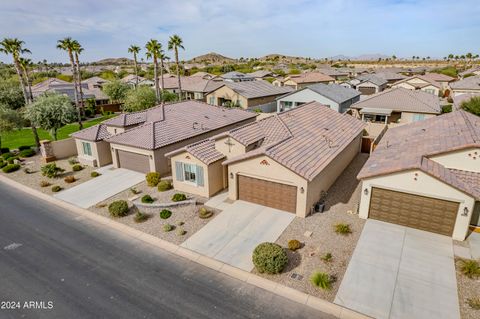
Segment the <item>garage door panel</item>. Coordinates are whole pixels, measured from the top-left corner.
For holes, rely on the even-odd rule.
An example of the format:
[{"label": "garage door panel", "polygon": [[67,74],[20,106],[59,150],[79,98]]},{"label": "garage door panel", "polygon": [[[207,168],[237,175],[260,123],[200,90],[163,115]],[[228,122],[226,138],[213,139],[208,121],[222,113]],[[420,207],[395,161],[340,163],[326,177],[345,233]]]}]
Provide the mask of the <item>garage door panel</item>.
[{"label": "garage door panel", "polygon": [[414,228],[450,236],[452,235],[456,219],[459,203],[421,196],[378,188],[372,188],[372,192],[369,215],[370,218]]},{"label": "garage door panel", "polygon": [[148,155],[140,154],[121,150],[117,150],[118,157],[119,167],[136,171],[144,173],[148,173],[150,170],[150,166],[149,159]]},{"label": "garage door panel", "polygon": [[239,199],[289,212],[296,213],[296,198],[297,188],[294,186],[283,184],[265,180],[239,175],[238,178],[238,197]]}]

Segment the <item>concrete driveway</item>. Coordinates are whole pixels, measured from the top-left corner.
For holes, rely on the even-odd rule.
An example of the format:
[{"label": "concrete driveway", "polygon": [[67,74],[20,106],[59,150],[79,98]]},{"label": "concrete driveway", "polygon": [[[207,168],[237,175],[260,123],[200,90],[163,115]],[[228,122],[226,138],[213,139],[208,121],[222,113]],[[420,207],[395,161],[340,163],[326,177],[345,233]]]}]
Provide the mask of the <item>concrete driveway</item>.
[{"label": "concrete driveway", "polygon": [[181,246],[247,271],[253,270],[253,264],[251,258],[254,248],[259,244],[263,242],[275,242],[285,229],[295,217],[294,214],[259,205],[239,200],[227,206],[228,207],[205,226],[183,243]]},{"label": "concrete driveway", "polygon": [[335,299],[335,303],[376,318],[405,318],[414,319],[418,318],[455,319],[460,318],[454,261],[452,239],[447,237],[414,229],[373,220],[367,220]]},{"label": "concrete driveway", "polygon": [[102,175],[79,185],[60,192],[53,196],[57,198],[83,208],[87,208],[92,206],[145,180],[145,174],[121,168],[115,169],[104,169],[98,170]]}]

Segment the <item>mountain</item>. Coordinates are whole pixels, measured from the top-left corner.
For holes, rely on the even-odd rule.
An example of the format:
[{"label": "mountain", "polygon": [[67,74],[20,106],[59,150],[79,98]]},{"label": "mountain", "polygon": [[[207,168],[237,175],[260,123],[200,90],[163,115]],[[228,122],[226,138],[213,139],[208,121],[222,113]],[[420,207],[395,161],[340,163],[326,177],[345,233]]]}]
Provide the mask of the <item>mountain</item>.
[{"label": "mountain", "polygon": [[106,58],[92,63],[92,64],[99,65],[118,65],[133,64],[133,60],[128,58]]},{"label": "mountain", "polygon": [[353,56],[338,55],[330,57],[329,59],[335,61],[341,60],[362,61],[375,61],[380,58],[383,59],[392,57],[387,55],[381,54],[361,54],[363,55]]},{"label": "mountain", "polygon": [[188,62],[193,63],[206,63],[215,64],[227,62],[228,63],[233,62],[236,60],[214,52],[211,52],[206,54],[195,57],[188,61]]}]

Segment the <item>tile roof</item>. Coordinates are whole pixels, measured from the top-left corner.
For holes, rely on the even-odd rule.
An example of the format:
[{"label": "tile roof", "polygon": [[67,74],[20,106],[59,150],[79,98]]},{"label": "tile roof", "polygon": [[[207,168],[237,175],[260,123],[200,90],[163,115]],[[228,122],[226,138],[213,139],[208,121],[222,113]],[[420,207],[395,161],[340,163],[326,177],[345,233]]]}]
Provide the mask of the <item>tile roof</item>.
[{"label": "tile roof", "polygon": [[[434,80],[433,77],[429,76],[421,75],[416,75],[412,76],[396,82],[392,85],[395,85],[403,83],[407,83],[417,88],[422,88],[429,85],[432,85],[438,88],[441,88],[441,84]],[[425,82],[427,83],[412,82],[410,81],[414,79],[419,79]]]},{"label": "tile roof", "polygon": [[32,93],[42,93],[48,90],[53,85],[59,84],[74,85],[70,82],[69,82],[55,78],[49,78],[45,80],[32,86]]},{"label": "tile roof", "polygon": [[478,90],[480,91],[480,75],[476,76],[474,76],[468,77],[458,81],[450,83],[450,87],[455,90],[456,89]]},{"label": "tile roof", "polygon": [[480,97],[480,92],[478,93],[467,93],[455,95],[452,97],[453,101],[453,107],[458,110],[459,109],[461,109],[461,104],[464,102],[468,101],[474,97]]},{"label": "tile roof", "polygon": [[[208,165],[217,161],[225,158],[225,155],[215,149],[215,139],[207,139],[187,146],[183,150],[187,151],[194,156],[200,160],[205,164]],[[166,156],[170,156],[168,153]]]},{"label": "tile roof", "polygon": [[290,80],[298,84],[303,83],[308,83],[329,82],[333,82],[336,80],[335,79],[325,74],[318,72],[306,72],[308,73],[303,73],[296,75],[291,75],[286,78],[282,81],[285,81]]},{"label": "tile roof", "polygon": [[220,76],[223,77],[221,78],[232,80],[238,80],[253,79],[252,75],[251,77],[250,75],[235,71],[230,71],[232,72],[228,72]]},{"label": "tile roof", "polygon": [[107,130],[107,126],[103,124],[98,124],[74,133],[69,135],[71,136],[79,139],[97,142],[97,141],[101,141],[111,136],[111,135]]},{"label": "tile roof", "polygon": [[346,101],[350,100],[360,95],[361,93],[351,88],[349,88],[336,84],[327,84],[329,85],[319,83],[318,84],[309,85],[308,88],[334,101],[338,103],[342,103]]},{"label": "tile roof", "polygon": [[466,173],[463,173],[448,169],[430,159],[431,156],[471,147],[480,147],[480,117],[461,110],[425,120],[392,128],[388,130],[356,178],[363,179],[413,169],[419,169],[477,198],[480,198],[480,193],[472,188],[465,178]]},{"label": "tile roof", "polygon": [[[183,91],[196,92],[207,93],[212,91],[222,86],[225,83],[222,81],[218,81],[211,79],[205,79],[199,76],[192,76],[186,77],[182,76],[180,77],[182,89]],[[178,89],[178,80],[176,76],[172,76],[174,77],[169,77],[164,79],[164,89]]]},{"label": "tile roof", "polygon": [[156,149],[196,136],[242,121],[255,118],[256,114],[236,108],[223,108],[196,101],[184,101],[155,107],[145,111],[127,114],[123,114],[104,123],[108,125],[121,125],[136,123],[140,125],[124,132],[110,137],[106,140],[111,143],[124,145],[146,149]]},{"label": "tile roof", "polygon": [[438,97],[432,94],[426,92],[409,90],[404,88],[392,88],[370,96],[367,98],[352,105],[351,108],[357,109],[368,108],[373,108],[388,109],[399,112],[407,112],[420,113],[437,114],[441,113],[440,101]]},{"label": "tile roof", "polygon": [[405,79],[407,77],[401,74],[392,72],[381,71],[375,73],[375,76],[379,77],[387,81],[391,81],[396,80],[396,81]]},{"label": "tile roof", "polygon": [[436,73],[426,73],[426,74],[422,76],[425,78],[429,78],[437,82],[450,82],[455,80],[455,78],[444,74]]},{"label": "tile roof", "polygon": [[248,99],[255,98],[270,96],[281,95],[293,91],[293,88],[287,86],[285,87],[278,87],[273,85],[266,81],[260,80],[256,81],[232,82],[224,82],[222,86],[224,85],[228,87],[240,95]]},{"label": "tile roof", "polygon": [[247,73],[247,77],[248,76],[256,78],[260,78],[272,76],[274,74],[270,71],[266,70],[259,70],[249,73]]},{"label": "tile roof", "polygon": [[387,84],[387,80],[383,78],[373,74],[365,74],[357,77],[356,79],[360,80],[360,84],[366,82],[370,82],[378,86],[382,86],[386,84]]}]

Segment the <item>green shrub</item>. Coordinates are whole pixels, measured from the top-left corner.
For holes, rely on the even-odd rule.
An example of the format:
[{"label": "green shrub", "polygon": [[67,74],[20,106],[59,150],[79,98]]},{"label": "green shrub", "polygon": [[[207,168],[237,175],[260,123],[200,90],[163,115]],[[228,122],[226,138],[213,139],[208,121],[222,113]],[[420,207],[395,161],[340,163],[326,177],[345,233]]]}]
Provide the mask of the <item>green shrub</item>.
[{"label": "green shrub", "polygon": [[257,270],[261,273],[276,274],[281,272],[288,263],[288,257],[286,253],[283,248],[279,245],[274,243],[265,242],[258,245],[253,251],[252,260]]},{"label": "green shrub", "polygon": [[149,219],[150,215],[146,214],[147,213],[143,213],[139,211],[135,214],[134,219],[134,220],[136,223],[140,223],[145,221]]},{"label": "green shrub", "polygon": [[171,181],[165,180],[161,181],[160,181],[158,185],[158,191],[163,192],[171,189],[172,188],[172,184]]},{"label": "green shrub", "polygon": [[160,218],[163,219],[168,219],[172,214],[172,212],[171,211],[167,209],[163,209],[160,213]]},{"label": "green shrub", "polygon": [[463,259],[459,261],[460,265],[460,269],[461,273],[471,279],[475,279],[479,277],[480,277],[480,266],[479,262],[475,260]]},{"label": "green shrub", "polygon": [[119,200],[112,202],[108,207],[109,212],[112,217],[122,217],[127,215],[129,210],[127,201],[123,200]]},{"label": "green shrub", "polygon": [[56,177],[61,173],[65,171],[64,169],[57,166],[56,167],[56,163],[52,163],[42,166],[41,169],[42,175],[47,177],[52,178]]},{"label": "green shrub", "polygon": [[314,272],[310,278],[310,282],[315,286],[324,290],[330,290],[332,287],[333,279],[329,274],[317,271],[315,272]]},{"label": "green shrub", "polygon": [[141,199],[141,202],[144,203],[150,204],[154,202],[154,199],[149,195],[148,194],[144,195]]},{"label": "green shrub", "polygon": [[183,228],[179,228],[176,233],[177,233],[178,236],[182,236],[186,234],[186,232]]},{"label": "green shrub", "polygon": [[178,223],[177,221],[177,226],[183,226],[185,223],[183,221],[179,221]]},{"label": "green shrub", "polygon": [[72,166],[76,164],[78,164],[78,159],[76,157],[72,157],[68,159],[68,164],[72,165]]},{"label": "green shrub", "polygon": [[177,193],[173,195],[171,199],[172,201],[177,202],[186,200],[187,198],[185,194]]},{"label": "green shrub", "polygon": [[3,148],[0,148],[0,154],[9,153],[10,151],[11,150],[7,147]]},{"label": "green shrub", "polygon": [[2,169],[3,172],[5,173],[9,173],[19,170],[21,166],[18,164],[9,164],[5,166]]},{"label": "green shrub", "polygon": [[132,187],[131,189],[130,187],[130,192],[134,195],[136,195],[140,193],[142,191],[137,190],[136,188]]},{"label": "green shrub", "polygon": [[288,241],[288,246],[289,250],[293,251],[297,251],[296,250],[301,248],[302,245],[301,242],[295,239],[291,240]]},{"label": "green shrub", "polygon": [[25,149],[21,151],[20,150],[19,156],[24,158],[27,157],[31,157],[35,155],[37,153],[32,149]]},{"label": "green shrub", "polygon": [[173,230],[174,228],[174,226],[169,224],[165,224],[164,226],[163,224],[163,231],[165,232],[169,232]]},{"label": "green shrub", "polygon": [[94,171],[92,172],[91,172],[90,176],[93,178],[100,176],[101,174],[95,171]]},{"label": "green shrub", "polygon": [[480,297],[475,297],[467,299],[467,302],[470,307],[475,310],[480,310]]},{"label": "green shrub", "polygon": [[450,104],[446,105],[443,105],[441,108],[441,112],[442,114],[447,113],[453,112],[452,111],[452,105]]},{"label": "green shrub", "polygon": [[8,164],[6,161],[1,160],[0,163],[0,168],[2,168]]},{"label": "green shrub", "polygon": [[148,186],[153,187],[157,186],[159,183],[161,178],[160,177],[160,173],[156,172],[150,172],[146,174],[146,181]]},{"label": "green shrub", "polygon": [[31,146],[21,145],[23,146],[19,146],[18,149],[20,151],[27,150],[31,149]]},{"label": "green shrub", "polygon": [[14,157],[10,157],[7,159],[7,163],[10,164],[14,164],[15,160],[19,160],[19,157],[17,156],[12,156]]},{"label": "green shrub", "polygon": [[51,185],[52,184],[47,181],[44,180],[40,182],[40,187],[47,187]]},{"label": "green shrub", "polygon": [[321,260],[327,263],[331,262],[333,259],[333,255],[331,253],[327,253],[321,257]]},{"label": "green shrub", "polygon": [[54,185],[53,187],[52,185],[51,191],[54,192],[58,192],[62,190],[62,187],[58,186],[59,185]]},{"label": "green shrub", "polygon": [[67,183],[72,183],[76,181],[76,180],[75,176],[71,175],[66,177],[65,176],[64,181]]},{"label": "green shrub", "polygon": [[210,218],[213,214],[213,212],[204,207],[202,207],[198,210],[198,214],[201,219],[206,219]]},{"label": "green shrub", "polygon": [[72,170],[75,171],[80,171],[84,169],[84,168],[83,166],[79,164],[76,164],[72,166]]},{"label": "green shrub", "polygon": [[8,160],[7,159],[14,156],[14,154],[10,152],[5,152],[7,153],[2,153],[2,155],[1,155],[4,160]]},{"label": "green shrub", "polygon": [[346,235],[350,234],[352,232],[349,225],[347,224],[340,223],[335,225],[335,231],[337,234]]}]

